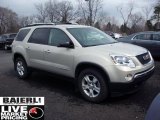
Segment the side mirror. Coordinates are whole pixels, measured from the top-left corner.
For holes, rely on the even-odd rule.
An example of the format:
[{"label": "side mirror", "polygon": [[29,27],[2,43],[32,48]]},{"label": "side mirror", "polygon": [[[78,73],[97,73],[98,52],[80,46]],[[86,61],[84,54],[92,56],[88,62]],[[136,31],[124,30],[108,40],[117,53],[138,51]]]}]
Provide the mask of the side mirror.
[{"label": "side mirror", "polygon": [[73,48],[74,48],[74,44],[70,41],[71,42],[67,42],[59,44],[58,47]]}]

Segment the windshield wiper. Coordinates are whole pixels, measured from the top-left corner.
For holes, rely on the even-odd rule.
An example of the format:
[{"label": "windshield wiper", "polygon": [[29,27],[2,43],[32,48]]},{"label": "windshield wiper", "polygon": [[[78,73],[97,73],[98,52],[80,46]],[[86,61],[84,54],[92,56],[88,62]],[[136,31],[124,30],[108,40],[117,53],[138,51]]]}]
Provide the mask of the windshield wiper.
[{"label": "windshield wiper", "polygon": [[117,41],[110,43],[107,44],[111,44],[118,43],[118,41],[116,42]]}]

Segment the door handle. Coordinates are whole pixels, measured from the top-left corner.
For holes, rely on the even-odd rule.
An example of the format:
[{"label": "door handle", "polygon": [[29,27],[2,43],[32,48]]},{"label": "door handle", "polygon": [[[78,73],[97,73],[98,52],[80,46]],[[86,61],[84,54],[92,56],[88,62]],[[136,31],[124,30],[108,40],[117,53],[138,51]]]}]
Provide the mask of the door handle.
[{"label": "door handle", "polygon": [[50,50],[46,50],[45,53],[51,53],[51,51]]},{"label": "door handle", "polygon": [[26,47],[27,50],[30,50],[30,47]]}]

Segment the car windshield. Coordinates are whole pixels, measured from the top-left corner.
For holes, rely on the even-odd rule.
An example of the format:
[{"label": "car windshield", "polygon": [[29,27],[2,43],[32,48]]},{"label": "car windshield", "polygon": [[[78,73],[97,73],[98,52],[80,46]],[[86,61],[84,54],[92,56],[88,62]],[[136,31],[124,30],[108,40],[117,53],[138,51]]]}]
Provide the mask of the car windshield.
[{"label": "car windshield", "polygon": [[89,27],[83,27],[81,28],[69,28],[67,29],[78,42],[84,47],[94,46],[101,45],[116,43],[118,42],[111,37],[105,33],[95,28]]}]

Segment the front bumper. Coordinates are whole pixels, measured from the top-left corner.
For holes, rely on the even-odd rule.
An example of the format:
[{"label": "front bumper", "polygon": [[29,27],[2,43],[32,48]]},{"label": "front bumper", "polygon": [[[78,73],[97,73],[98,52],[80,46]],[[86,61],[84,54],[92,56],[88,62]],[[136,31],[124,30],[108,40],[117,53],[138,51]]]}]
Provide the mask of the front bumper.
[{"label": "front bumper", "polygon": [[138,91],[140,87],[144,84],[146,80],[150,78],[154,72],[154,68],[155,68],[154,66],[142,72],[136,73],[138,74],[135,74],[132,81],[127,83],[115,83],[111,82],[110,85],[110,89],[112,97],[113,96],[118,96],[120,95],[133,93],[137,91],[137,89]]}]

